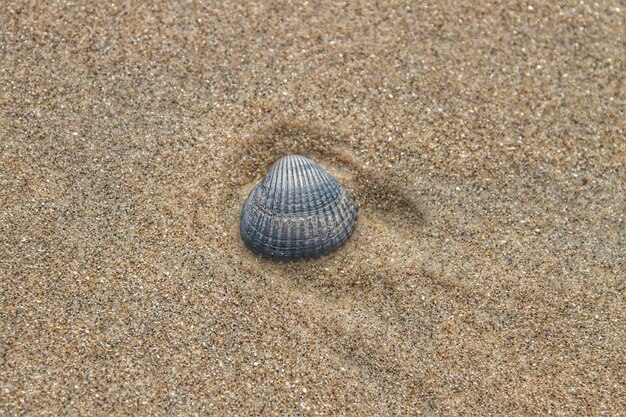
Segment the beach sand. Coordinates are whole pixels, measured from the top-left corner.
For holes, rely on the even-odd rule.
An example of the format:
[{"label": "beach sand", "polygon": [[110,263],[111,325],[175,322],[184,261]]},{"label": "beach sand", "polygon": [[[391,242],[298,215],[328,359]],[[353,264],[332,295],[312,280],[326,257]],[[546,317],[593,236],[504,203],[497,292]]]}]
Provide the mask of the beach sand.
[{"label": "beach sand", "polygon": [[[138,3],[116,2],[1,2],[0,7],[0,415],[29,415],[620,415],[626,411],[624,216],[626,141],[623,2],[448,2],[319,3],[315,2]],[[338,251],[316,260],[277,264],[257,257],[244,246],[238,232],[240,208],[249,191],[277,158],[290,152],[306,155],[322,165],[354,193],[361,207],[356,231]]]}]

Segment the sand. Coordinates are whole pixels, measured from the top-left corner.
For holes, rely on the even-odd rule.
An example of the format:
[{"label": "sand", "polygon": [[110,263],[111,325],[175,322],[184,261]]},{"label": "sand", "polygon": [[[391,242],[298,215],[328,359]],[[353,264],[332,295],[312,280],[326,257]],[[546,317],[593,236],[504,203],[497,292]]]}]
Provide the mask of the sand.
[{"label": "sand", "polygon": [[[623,415],[626,409],[624,221],[625,203],[625,10],[623,2],[436,2],[324,3],[312,2],[140,3],[118,2],[1,2],[0,7],[0,415]],[[317,161],[354,192],[361,206],[358,227],[346,244],[326,258],[294,263],[273,263],[251,254],[238,235],[238,214],[246,195],[275,159],[287,153],[300,153]]]}]

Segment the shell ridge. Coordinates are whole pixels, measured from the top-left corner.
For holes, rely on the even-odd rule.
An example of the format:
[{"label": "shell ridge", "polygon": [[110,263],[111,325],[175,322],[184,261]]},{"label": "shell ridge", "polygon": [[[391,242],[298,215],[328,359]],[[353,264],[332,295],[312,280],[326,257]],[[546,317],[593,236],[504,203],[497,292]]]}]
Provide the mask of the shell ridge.
[{"label": "shell ridge", "polygon": [[286,243],[289,239],[290,227],[289,229],[290,218],[288,214],[290,212],[291,208],[290,204],[293,197],[293,161],[288,158],[283,158],[284,164],[283,171],[285,175],[285,181],[282,185],[283,189],[287,191],[288,198],[282,201],[282,203],[280,211],[281,215],[276,217],[280,225],[279,229],[276,233],[276,238],[274,242],[274,246],[279,257],[289,256],[287,252],[288,246]]},{"label": "shell ridge", "polygon": [[[328,192],[329,187],[319,186],[328,182],[327,178],[325,178],[317,167],[313,170],[312,176],[314,174],[317,184],[320,184],[316,188],[316,190],[321,189],[324,195],[323,202],[330,201],[332,196]],[[320,213],[326,208],[327,204],[320,203],[320,206],[314,205],[314,213]]]},{"label": "shell ridge", "polygon": [[[292,209],[286,226],[288,230],[288,240],[284,242],[286,250],[288,256],[293,256],[298,250],[298,242],[296,238],[297,233],[296,230],[298,223],[298,200],[297,196],[301,194],[302,188],[301,162],[299,157],[292,158],[292,164],[294,197]],[[291,246],[288,245],[289,240],[295,244]]]},{"label": "shell ridge", "polygon": [[[292,186],[291,169],[291,161],[285,157],[281,159],[282,163],[282,180],[280,194],[281,195],[280,210],[281,226],[282,226],[289,221],[288,215],[290,204]],[[285,240],[285,235],[286,231],[284,226],[279,231],[276,231],[277,239],[274,243],[277,251],[279,251],[277,256],[281,257],[286,255],[282,252],[283,246],[282,242]]]},{"label": "shell ridge", "polygon": [[309,181],[311,168],[311,164],[303,157],[297,156],[301,170],[302,186],[301,190],[302,217],[304,221],[300,222],[300,226],[302,230],[302,236],[304,237],[295,243],[295,247],[303,252],[307,252],[308,247],[315,244],[315,236],[312,223],[310,218],[311,206],[310,196],[311,192],[311,188],[310,184],[314,183]]},{"label": "shell ridge", "polygon": [[[311,217],[316,218],[314,227],[318,228],[319,232],[316,238],[312,243],[312,251],[315,256],[319,256],[323,252],[322,247],[323,247],[326,233],[326,228],[324,224],[321,224],[321,220],[318,215],[323,211],[324,203],[319,207],[315,206]],[[326,187],[320,187],[321,184],[323,184],[325,179],[322,176],[317,167],[313,167],[311,175],[315,177],[315,181],[317,185],[315,188],[315,191],[321,190],[324,194],[325,198],[321,199],[326,201]]]},{"label": "shell ridge", "polygon": [[[296,222],[296,228],[297,232],[294,241],[295,243],[294,248],[294,252],[299,251],[306,247],[307,239],[307,225],[306,216],[299,216],[306,220],[304,221]],[[310,192],[311,186],[310,175],[304,175],[303,176],[303,192],[307,191],[307,198],[303,200],[303,212],[308,214],[311,210]],[[303,157],[299,156],[298,157],[300,164],[304,172],[304,168],[307,164],[306,161]]]},{"label": "shell ridge", "polygon": [[314,205],[316,210],[320,210],[337,200],[339,194],[338,191],[340,186],[336,179],[326,172],[325,172],[321,166],[314,164],[311,170],[316,179],[316,191],[323,191],[323,198],[319,198],[319,203]]},{"label": "shell ridge", "polygon": [[[248,238],[255,250],[257,249],[260,244],[261,235],[258,230],[257,224],[260,224],[262,221],[263,213],[254,210],[254,201],[251,201],[250,204],[246,204],[245,219],[241,222],[244,226],[245,234]],[[253,189],[253,194],[255,191]]]}]

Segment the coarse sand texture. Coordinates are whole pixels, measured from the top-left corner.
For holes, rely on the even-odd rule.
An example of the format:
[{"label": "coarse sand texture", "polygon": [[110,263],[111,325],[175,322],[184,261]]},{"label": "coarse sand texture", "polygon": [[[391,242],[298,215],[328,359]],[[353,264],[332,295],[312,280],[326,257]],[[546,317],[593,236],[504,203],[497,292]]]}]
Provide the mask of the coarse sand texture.
[{"label": "coarse sand texture", "polygon": [[[625,293],[626,86],[624,74],[626,7],[622,1],[375,1],[81,2],[0,1],[0,415],[166,415],[288,415],[387,416],[523,415],[614,416],[626,414],[626,304]],[[359,207],[357,226],[338,249],[316,259],[277,263],[251,252],[240,233],[241,210],[251,192],[284,155],[305,155],[352,194]]]}]

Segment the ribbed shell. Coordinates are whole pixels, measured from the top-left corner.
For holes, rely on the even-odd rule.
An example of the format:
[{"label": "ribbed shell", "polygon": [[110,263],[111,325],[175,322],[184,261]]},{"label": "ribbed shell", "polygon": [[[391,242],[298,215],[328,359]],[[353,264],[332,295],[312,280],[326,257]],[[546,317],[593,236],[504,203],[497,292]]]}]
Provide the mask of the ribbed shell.
[{"label": "ribbed shell", "polygon": [[287,155],[276,161],[262,181],[252,190],[242,209],[240,227],[242,238],[250,249],[266,257],[277,260],[286,260],[312,258],[327,254],[341,245],[349,236],[355,227],[358,209],[353,197],[332,176],[327,173],[316,163],[305,157],[297,155]]}]

